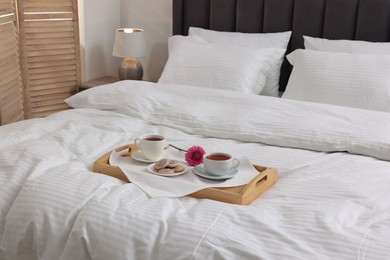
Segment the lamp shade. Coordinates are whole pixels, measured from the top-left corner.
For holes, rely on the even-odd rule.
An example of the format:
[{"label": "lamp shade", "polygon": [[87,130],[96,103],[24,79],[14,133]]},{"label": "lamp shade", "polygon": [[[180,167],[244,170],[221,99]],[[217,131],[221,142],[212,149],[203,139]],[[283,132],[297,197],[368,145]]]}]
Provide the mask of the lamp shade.
[{"label": "lamp shade", "polygon": [[142,57],[146,55],[146,43],[143,29],[133,28],[121,28],[116,30],[115,40],[114,43],[112,55],[117,57],[121,57],[123,58],[128,57],[132,57],[136,58],[138,57]]}]

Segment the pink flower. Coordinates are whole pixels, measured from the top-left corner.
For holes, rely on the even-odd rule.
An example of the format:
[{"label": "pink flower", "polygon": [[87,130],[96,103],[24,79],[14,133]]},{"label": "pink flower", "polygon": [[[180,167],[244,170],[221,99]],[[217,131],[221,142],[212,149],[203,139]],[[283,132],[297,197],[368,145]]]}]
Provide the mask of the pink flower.
[{"label": "pink flower", "polygon": [[198,146],[192,146],[186,151],[185,155],[185,159],[189,166],[195,166],[203,163],[203,156],[206,152],[205,151],[202,147]]}]

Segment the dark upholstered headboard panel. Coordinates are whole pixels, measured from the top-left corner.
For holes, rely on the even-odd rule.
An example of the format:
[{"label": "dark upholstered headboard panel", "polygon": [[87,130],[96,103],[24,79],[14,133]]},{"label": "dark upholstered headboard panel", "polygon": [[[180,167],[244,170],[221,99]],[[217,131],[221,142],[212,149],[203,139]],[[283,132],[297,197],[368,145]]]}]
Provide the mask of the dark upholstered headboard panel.
[{"label": "dark upholstered headboard panel", "polygon": [[[381,42],[390,41],[390,0],[173,0],[173,34],[187,35],[190,26],[222,31],[232,31],[252,33],[263,33],[289,31],[293,31],[288,52],[303,47],[303,35],[333,39],[363,40]],[[280,91],[285,90],[291,68],[286,60],[282,68],[280,82]]]}]

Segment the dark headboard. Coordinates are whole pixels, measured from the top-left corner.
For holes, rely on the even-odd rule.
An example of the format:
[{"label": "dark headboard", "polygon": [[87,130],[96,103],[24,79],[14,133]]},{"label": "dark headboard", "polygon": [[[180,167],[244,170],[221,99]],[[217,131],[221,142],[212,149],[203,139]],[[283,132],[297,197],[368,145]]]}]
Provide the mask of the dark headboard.
[{"label": "dark headboard", "polygon": [[[303,35],[332,39],[367,40],[365,41],[383,42],[390,41],[390,0],[173,0],[173,34],[187,35],[190,26],[222,31],[233,31],[251,33],[262,33],[292,31],[292,35],[289,48],[287,53],[298,48],[303,48]],[[286,60],[282,67],[280,81],[280,91],[285,89],[291,69]]]}]

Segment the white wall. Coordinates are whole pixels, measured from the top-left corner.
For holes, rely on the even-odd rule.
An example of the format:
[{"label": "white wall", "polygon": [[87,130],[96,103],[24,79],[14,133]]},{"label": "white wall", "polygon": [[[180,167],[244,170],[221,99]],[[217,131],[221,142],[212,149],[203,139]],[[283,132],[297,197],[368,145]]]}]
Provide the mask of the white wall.
[{"label": "white wall", "polygon": [[80,36],[82,61],[83,81],[86,81],[110,75],[118,76],[117,70],[122,58],[112,57],[112,48],[116,29],[122,27],[138,27],[144,29],[149,52],[145,58],[139,58],[144,69],[144,80],[157,81],[160,76],[168,57],[167,42],[172,33],[172,0],[79,0]]},{"label": "white wall", "polygon": [[121,0],[79,0],[80,37],[81,47],[83,81],[86,81],[110,75],[117,75],[118,67],[120,63],[120,59],[112,56],[112,50],[115,33],[115,30],[120,27],[120,4]]},{"label": "white wall", "polygon": [[122,27],[136,27],[144,29],[145,35],[148,46],[148,53],[146,57],[140,59],[142,65],[144,69],[144,80],[157,81],[160,76],[168,57],[168,47],[167,45],[168,39],[172,34],[172,0],[121,0],[121,12],[120,14]]}]

